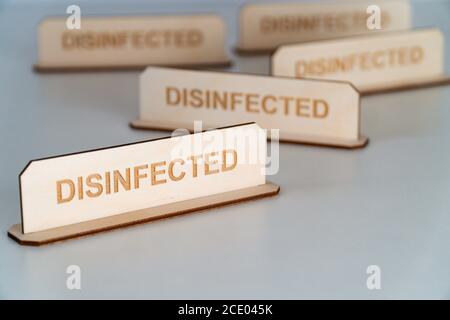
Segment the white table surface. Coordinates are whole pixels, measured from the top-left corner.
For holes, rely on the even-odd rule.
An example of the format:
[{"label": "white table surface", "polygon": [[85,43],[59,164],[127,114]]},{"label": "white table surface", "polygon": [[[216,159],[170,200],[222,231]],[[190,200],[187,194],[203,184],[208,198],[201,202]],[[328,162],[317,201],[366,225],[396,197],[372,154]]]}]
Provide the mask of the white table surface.
[{"label": "white table surface", "polygon": [[[288,144],[281,144],[280,172],[269,179],[281,186],[282,192],[276,197],[179,217],[41,247],[23,247],[7,237],[7,228],[20,221],[18,174],[30,159],[166,136],[165,132],[132,130],[127,124],[138,115],[138,72],[63,74],[36,74],[30,69],[36,58],[36,25],[46,15],[63,15],[71,1],[19,1],[0,2],[0,258],[0,298],[180,298],[184,299],[219,298],[450,298],[450,86],[370,96],[362,99],[362,132],[370,137],[370,143],[366,149],[345,150]],[[84,1],[78,1],[84,14],[128,13],[219,12],[228,20],[230,54],[234,62],[231,71],[268,74],[269,56],[237,57],[230,49],[236,42],[238,1],[197,1],[195,5],[188,5],[186,1]],[[438,26],[444,31],[450,53],[450,1],[413,1],[415,27]],[[67,290],[66,285],[66,267],[74,264],[81,267],[81,290]],[[370,264],[381,267],[381,290],[368,290],[366,269]],[[448,72],[450,57],[446,54]]]}]

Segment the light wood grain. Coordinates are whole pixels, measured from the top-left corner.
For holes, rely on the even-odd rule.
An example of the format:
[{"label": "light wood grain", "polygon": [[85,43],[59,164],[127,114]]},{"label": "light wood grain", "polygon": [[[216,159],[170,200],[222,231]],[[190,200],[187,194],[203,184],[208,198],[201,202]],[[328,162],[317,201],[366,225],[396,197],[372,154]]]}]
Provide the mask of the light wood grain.
[{"label": "light wood grain", "polygon": [[20,175],[20,184],[23,233],[30,233],[128,212],[211,195],[265,184],[266,133],[255,124],[246,124],[232,127],[144,142],[31,161]]},{"label": "light wood grain", "polygon": [[[264,129],[280,129],[280,140],[333,145],[350,145],[363,145],[360,133],[360,104],[358,91],[349,83],[311,80],[301,80],[229,73],[193,71],[165,68],[149,67],[140,77],[140,118],[132,123],[133,127],[172,130],[183,128],[193,131],[193,122],[200,119],[204,128],[211,128],[224,126],[239,122],[256,122]],[[217,94],[225,102],[220,105],[213,96]],[[194,99],[193,94],[200,94],[203,100]],[[235,94],[237,102],[233,104],[232,94]],[[316,114],[313,106],[317,107]]]}]

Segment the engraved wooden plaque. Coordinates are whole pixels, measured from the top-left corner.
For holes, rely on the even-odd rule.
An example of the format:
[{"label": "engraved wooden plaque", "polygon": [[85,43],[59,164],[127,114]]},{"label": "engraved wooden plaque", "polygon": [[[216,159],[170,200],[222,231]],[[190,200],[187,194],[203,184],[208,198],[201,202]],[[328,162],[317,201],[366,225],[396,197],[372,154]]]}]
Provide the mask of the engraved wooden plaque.
[{"label": "engraved wooden plaque", "polygon": [[9,229],[9,236],[23,244],[38,245],[120,227],[227,204],[277,194],[279,186],[265,182],[266,132],[253,123],[231,127],[101,149],[31,161],[20,175],[20,184],[22,223]]},{"label": "engraved wooden plaque", "polygon": [[106,17],[83,17],[80,29],[70,30],[66,28],[66,18],[48,18],[40,23],[38,31],[38,60],[35,66],[36,71],[60,71],[126,69],[142,69],[149,65],[182,66],[198,66],[221,65],[230,63],[225,51],[226,33],[226,26],[221,17],[214,15],[180,15],[178,16],[128,16]]},{"label": "engraved wooden plaque", "polygon": [[272,57],[272,75],[292,77],[351,81],[363,94],[394,89],[399,89],[424,85],[448,83],[448,76],[444,75],[444,39],[442,33],[437,29],[423,29],[421,30],[385,33],[324,41],[313,42],[305,44],[289,45],[280,47]]},{"label": "engraved wooden plaque", "polygon": [[293,142],[351,148],[366,146],[367,138],[360,135],[360,104],[359,93],[351,84],[344,82],[291,79],[229,73],[181,70],[167,68],[149,67],[140,76],[140,118],[132,123],[132,127],[171,130],[179,128],[194,129],[194,121],[201,120],[204,129],[230,125],[237,122],[256,121],[263,129],[279,129],[279,140]]},{"label": "engraved wooden plaque", "polygon": [[240,23],[239,42],[237,47],[238,51],[244,52],[273,51],[279,46],[284,44],[305,42],[315,40],[328,39],[374,32],[367,27],[367,19],[371,16],[367,11],[368,6],[377,5],[380,10],[381,31],[405,30],[411,27],[411,11],[409,1],[405,0],[379,1],[368,1],[306,2],[268,3],[243,5],[240,14]]}]

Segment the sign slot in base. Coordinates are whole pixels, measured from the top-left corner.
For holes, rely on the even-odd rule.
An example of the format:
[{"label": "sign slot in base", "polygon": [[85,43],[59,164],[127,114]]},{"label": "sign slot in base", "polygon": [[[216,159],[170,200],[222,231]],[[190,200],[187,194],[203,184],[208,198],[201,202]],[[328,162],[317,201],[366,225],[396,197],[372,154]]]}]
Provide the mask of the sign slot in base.
[{"label": "sign slot in base", "polygon": [[[42,66],[36,63],[33,67],[33,71],[37,73],[65,73],[88,72],[104,72],[127,71],[142,71],[152,64],[126,65],[97,66]],[[183,69],[196,69],[201,70],[205,69],[218,68],[218,69],[231,67],[234,64],[229,60],[224,60],[223,62],[213,63],[209,63],[201,64],[203,63],[184,65],[175,65],[170,67],[173,67]],[[157,66],[163,66],[162,64]]]},{"label": "sign slot in base", "polygon": [[23,234],[21,224],[13,225],[8,232],[8,236],[22,245],[38,246],[59,241],[75,238],[92,234],[130,226],[155,220],[212,208],[265,197],[273,196],[279,193],[280,187],[272,183],[268,182],[266,184],[222,193],[208,196],[169,204],[135,211],[130,212],[70,225],[47,230]]},{"label": "sign slot in base", "polygon": [[359,90],[362,96],[378,94],[390,92],[409,90],[417,89],[426,88],[437,86],[441,86],[450,85],[450,77],[445,75],[444,76],[432,78],[418,79],[415,81],[411,81],[402,83],[394,84],[387,84],[383,86],[374,87],[360,88]]},{"label": "sign slot in base", "polygon": [[[369,139],[366,137],[361,135],[358,140],[353,141],[334,138],[310,137],[303,135],[292,133],[280,132],[280,141],[285,142],[320,146],[341,148],[352,149],[365,147],[368,143]],[[145,120],[137,119],[129,123],[131,127],[137,129],[145,129],[167,131],[172,131],[176,128],[184,128],[188,130],[192,133],[193,132],[192,123],[185,122],[164,121],[164,122],[153,120]],[[202,128],[206,130],[210,128]]]}]

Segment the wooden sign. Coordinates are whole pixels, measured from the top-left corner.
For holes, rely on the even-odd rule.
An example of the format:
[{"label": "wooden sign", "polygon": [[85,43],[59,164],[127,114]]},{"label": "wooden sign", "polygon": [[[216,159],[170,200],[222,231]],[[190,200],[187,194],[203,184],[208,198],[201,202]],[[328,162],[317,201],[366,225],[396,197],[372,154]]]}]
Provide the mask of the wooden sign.
[{"label": "wooden sign", "polygon": [[91,69],[144,68],[149,65],[182,66],[205,66],[230,64],[225,52],[226,30],[224,22],[218,15],[193,15],[191,16],[161,16],[83,17],[80,29],[69,30],[66,26],[66,18],[48,18],[40,23],[38,33],[38,61],[35,67],[36,71],[49,71]]},{"label": "wooden sign", "polygon": [[337,2],[280,3],[250,4],[242,7],[240,14],[240,37],[237,51],[245,52],[274,51],[279,45],[340,37],[375,32],[367,27],[367,19],[371,16],[367,11],[369,6],[377,5],[380,10],[381,31],[401,30],[410,28],[411,13],[409,1],[400,0],[382,1],[374,0],[370,1],[357,1]]},{"label": "wooden sign", "polygon": [[22,224],[13,226],[9,231],[9,236],[23,244],[37,245],[129,225],[240,201],[277,194],[280,187],[265,181],[266,132],[253,123],[186,135],[135,143],[131,144],[31,161],[20,175],[20,184]]},{"label": "wooden sign", "polygon": [[379,33],[375,35],[364,36],[294,45],[281,46],[272,57],[272,75],[302,78],[309,78],[351,81],[363,94],[381,91],[405,88],[412,86],[448,83],[448,76],[444,76],[444,41],[442,33],[436,29],[425,29],[421,30],[387,33]]},{"label": "wooden sign", "polygon": [[193,130],[194,120],[202,120],[205,128],[219,127],[239,122],[255,121],[265,129],[281,129],[279,133],[280,140],[294,142],[352,148],[364,146],[368,139],[360,135],[360,108],[358,91],[349,83],[311,80],[303,80],[228,73],[181,70],[165,68],[149,67],[140,76],[140,118],[130,124],[136,128],[145,128],[171,130],[182,128]]}]

